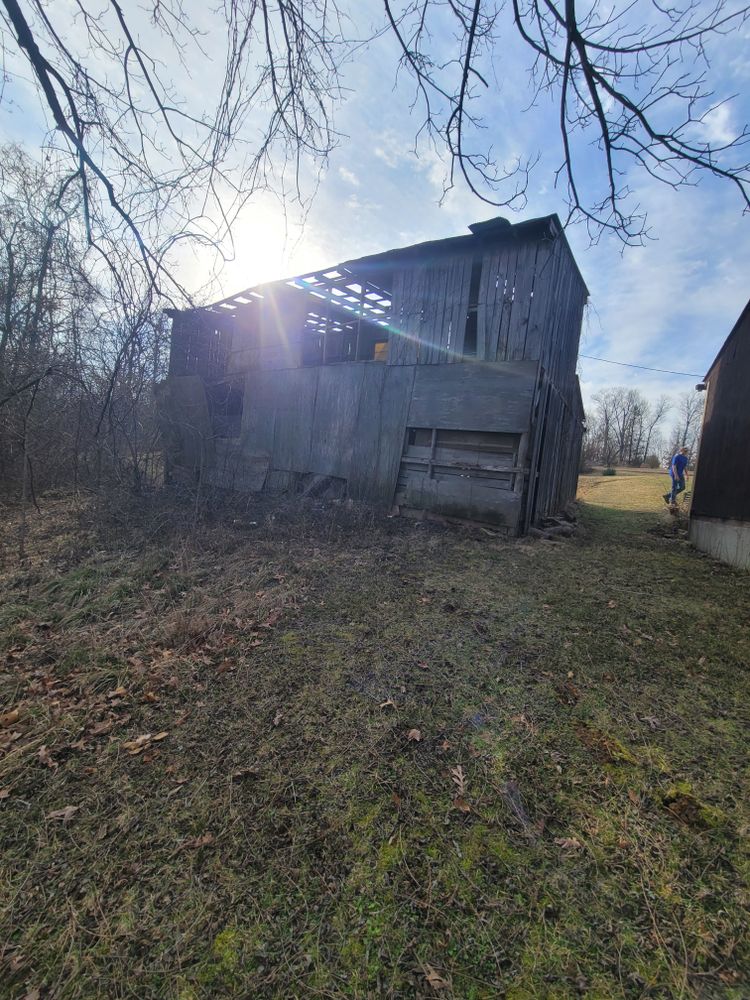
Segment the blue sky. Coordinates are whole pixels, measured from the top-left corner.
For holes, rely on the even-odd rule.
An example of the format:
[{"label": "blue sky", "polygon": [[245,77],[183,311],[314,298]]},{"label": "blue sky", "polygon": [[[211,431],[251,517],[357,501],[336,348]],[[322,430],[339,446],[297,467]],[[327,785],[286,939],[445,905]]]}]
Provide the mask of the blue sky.
[{"label": "blue sky", "polygon": [[[385,39],[348,71],[351,93],[336,122],[347,136],[333,155],[301,235],[293,225],[286,240],[281,228],[252,264],[250,251],[243,254],[244,226],[237,228],[238,259],[228,266],[221,282],[228,292],[261,280],[404,244],[464,233],[469,223],[501,213],[513,221],[553,212],[565,215],[562,197],[553,187],[557,152],[548,152],[550,130],[556,128],[554,108],[522,113],[518,108],[528,101],[519,54],[503,55],[501,87],[491,102],[486,132],[496,146],[543,155],[531,178],[527,207],[521,212],[491,208],[459,184],[440,205],[445,169],[438,155],[425,144],[414,155],[414,132],[420,121],[409,109],[412,89],[404,83],[394,88],[392,81],[393,47]],[[582,226],[568,228],[568,237],[591,293],[582,335],[581,352],[610,359],[699,374],[706,371],[750,295],[750,218],[743,216],[739,198],[730,185],[705,177],[698,186],[674,191],[634,171],[630,182],[648,213],[653,238],[645,247],[624,248],[618,240],[606,237],[592,247]],[[746,26],[741,33],[722,40],[714,53],[712,81],[719,96],[741,94],[741,98],[720,110],[710,123],[718,138],[750,119],[750,32]],[[624,368],[580,358],[579,373],[587,400],[602,386],[617,384],[638,387],[651,398],[692,388],[695,380]],[[278,211],[270,199],[261,199],[264,219],[259,228],[266,233],[266,218]],[[247,234],[253,230],[253,208],[247,210]]]},{"label": "blue sky", "polygon": [[[225,295],[263,281],[400,245],[464,233],[469,223],[501,213],[514,221],[566,209],[560,192],[555,190],[553,172],[559,161],[555,107],[545,105],[523,112],[529,100],[525,72],[528,58],[507,23],[484,104],[486,135],[500,155],[541,154],[528,190],[528,205],[520,212],[487,206],[459,183],[440,204],[446,166],[436,151],[423,142],[415,155],[413,139],[422,119],[410,109],[412,86],[403,78],[394,86],[395,45],[387,35],[359,53],[345,70],[346,101],[338,108],[335,125],[343,135],[326,168],[304,223],[298,207],[269,194],[258,195],[246,206],[235,229],[236,255],[220,275],[220,289]],[[611,236],[590,247],[584,228],[570,227],[568,237],[591,293],[582,335],[581,353],[693,373],[704,373],[750,295],[750,218],[742,216],[740,199],[730,185],[705,177],[698,186],[673,191],[634,171],[626,178],[648,212],[653,240],[641,248],[625,248]],[[711,83],[719,96],[741,95],[711,118],[710,128],[718,139],[750,120],[750,26],[719,41],[712,49]],[[587,401],[601,387],[615,384],[638,387],[653,398],[691,388],[695,380],[621,368],[581,358],[578,369]],[[6,86],[0,113],[3,136],[35,144],[43,124],[36,97],[22,75]],[[210,64],[218,55],[219,41],[206,37],[206,59],[199,78],[182,79],[182,87],[196,94],[210,77]],[[180,278],[189,288],[200,288],[209,262],[198,256],[183,260]],[[368,0],[370,15],[364,26],[378,24],[381,16],[378,0]],[[435,43],[449,50],[450,38],[440,36]]]}]

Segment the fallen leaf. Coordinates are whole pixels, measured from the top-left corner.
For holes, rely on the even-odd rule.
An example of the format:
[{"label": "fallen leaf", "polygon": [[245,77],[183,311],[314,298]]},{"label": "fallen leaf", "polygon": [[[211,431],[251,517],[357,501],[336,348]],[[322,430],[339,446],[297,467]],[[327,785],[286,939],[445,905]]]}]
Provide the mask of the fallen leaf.
[{"label": "fallen leaf", "polygon": [[412,728],[407,734],[407,741],[420,742],[422,739],[422,735],[420,729]]},{"label": "fallen leaf", "polygon": [[126,741],[122,743],[122,747],[128,751],[132,755],[136,755],[142,752],[150,743],[152,739],[152,734],[143,734],[131,741]]},{"label": "fallen leaf", "polygon": [[428,984],[435,990],[443,990],[452,988],[450,982],[436,971],[431,965],[425,964],[423,967],[425,978]]},{"label": "fallen leaf", "polygon": [[279,609],[272,612],[260,626],[262,628],[271,628],[278,622],[282,615],[282,610]]},{"label": "fallen leaf", "polygon": [[53,820],[60,820],[66,824],[70,821],[73,815],[79,810],[78,806],[69,805],[58,810],[55,810],[47,814],[45,818]]},{"label": "fallen leaf", "polygon": [[40,1000],[41,993],[39,989],[35,988],[27,992],[21,1000]]},{"label": "fallen leaf", "polygon": [[215,840],[213,833],[207,832],[200,836],[190,839],[185,842],[184,847],[191,849],[198,849],[202,847],[207,846]]},{"label": "fallen leaf", "polygon": [[107,693],[107,699],[121,698],[127,695],[127,690],[122,686],[118,686],[117,688]]},{"label": "fallen leaf", "polygon": [[168,731],[162,731],[151,737],[152,742],[158,742],[163,740],[169,735]]},{"label": "fallen leaf", "polygon": [[283,718],[283,713],[279,709],[275,715],[273,721],[273,727],[277,727]]},{"label": "fallen leaf", "polygon": [[466,789],[467,780],[465,774],[461,765],[451,768],[450,774],[453,781],[456,785],[457,796],[463,796]]},{"label": "fallen leaf", "polygon": [[27,963],[26,955],[20,953],[13,954],[12,952],[7,961],[9,969],[12,974],[15,974],[24,968]]},{"label": "fallen leaf", "polygon": [[91,735],[97,736],[98,735],[102,735],[110,732],[114,724],[113,720],[110,719],[97,723],[91,727],[89,731]]},{"label": "fallen leaf", "polygon": [[38,753],[38,757],[41,763],[50,768],[56,768],[60,765],[53,758],[49,752],[46,745],[40,747]]},{"label": "fallen leaf", "polygon": [[607,605],[608,608],[614,608],[617,606],[617,602],[613,600],[610,600]]},{"label": "fallen leaf", "polygon": [[429,669],[429,664],[423,661],[419,661],[421,662],[418,662],[418,666],[421,670],[426,671],[430,670]]},{"label": "fallen leaf", "polygon": [[390,698],[380,704],[379,707],[381,710],[390,707],[397,708],[395,701]]},{"label": "fallen leaf", "polygon": [[577,838],[573,837],[569,838],[555,838],[553,843],[567,850],[577,850],[582,849],[583,846]]},{"label": "fallen leaf", "polygon": [[11,788],[2,788],[0,791],[0,800],[6,799],[10,796],[11,792]]},{"label": "fallen leaf", "polygon": [[0,715],[0,728],[6,728],[12,726],[19,720],[20,714],[20,710],[17,708]]},{"label": "fallen leaf", "polygon": [[394,805],[396,809],[400,809],[402,805],[402,798],[394,791],[392,795],[392,800]]},{"label": "fallen leaf", "polygon": [[464,813],[470,813],[472,810],[472,806],[462,797],[459,796],[453,799],[453,806],[461,812]]},{"label": "fallen leaf", "polygon": [[234,771],[231,775],[231,780],[239,780],[245,777],[255,777],[260,774],[260,770],[257,767],[249,766]]}]

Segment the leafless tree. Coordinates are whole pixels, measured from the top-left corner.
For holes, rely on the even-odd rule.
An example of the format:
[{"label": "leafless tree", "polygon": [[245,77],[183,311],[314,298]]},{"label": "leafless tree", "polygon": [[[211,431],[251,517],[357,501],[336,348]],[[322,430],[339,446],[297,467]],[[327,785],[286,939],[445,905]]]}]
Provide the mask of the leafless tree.
[{"label": "leafless tree", "polygon": [[586,457],[588,462],[600,462],[608,466],[616,464],[638,466],[644,464],[660,445],[658,429],[673,404],[667,397],[662,396],[652,405],[639,390],[616,387],[603,390],[594,397],[595,408],[588,420],[588,430],[586,448]]},{"label": "leafless tree", "polygon": [[705,399],[704,395],[694,390],[688,390],[680,395],[677,400],[676,406],[678,417],[670,436],[670,442],[669,457],[682,447],[687,447],[690,451],[692,457],[696,455]]},{"label": "leafless tree", "polygon": [[167,338],[152,298],[125,298],[122,292],[138,293],[127,274],[117,285],[103,279],[97,257],[88,246],[77,209],[79,195],[68,174],[51,173],[13,146],[0,148],[0,453],[0,490],[19,499],[24,511],[41,489],[94,487],[104,482],[121,482],[138,489],[156,463],[156,425],[151,387],[165,374]]},{"label": "leafless tree", "polygon": [[[109,262],[126,244],[135,252],[150,286],[184,297],[167,263],[177,244],[185,240],[222,245],[249,194],[265,186],[299,182],[302,158],[323,162],[337,139],[331,116],[340,92],[340,70],[354,48],[349,38],[373,8],[335,0],[227,0],[211,17],[223,26],[223,65],[216,89],[203,80],[181,90],[169,81],[175,67],[195,81],[206,62],[202,29],[203,5],[176,0],[151,0],[135,12],[116,1],[75,0],[72,8],[39,0],[0,0],[7,68],[13,74],[13,52],[31,68],[59,150],[71,159],[89,240]],[[747,208],[750,182],[746,127],[728,141],[712,142],[705,127],[722,102],[709,83],[708,55],[712,40],[742,28],[750,9],[736,0],[689,0],[679,8],[648,0],[578,3],[574,0],[514,0],[507,9],[497,0],[383,0],[384,30],[393,34],[402,66],[414,80],[427,134],[448,151],[451,185],[458,171],[480,198],[497,205],[522,205],[536,151],[506,164],[495,162],[493,137],[487,135],[481,100],[502,73],[508,30],[515,33],[515,49],[529,56],[530,111],[557,102],[560,156],[557,177],[568,203],[568,219],[585,219],[593,240],[603,231],[614,231],[627,243],[640,243],[647,231],[644,215],[633,202],[626,177],[633,166],[677,188],[707,173],[731,182]],[[583,176],[593,157],[600,167],[599,183]]]},{"label": "leafless tree", "polygon": [[[664,5],[655,0],[619,0],[605,4],[595,0],[512,0],[512,24],[530,57],[531,107],[539,107],[552,100],[557,108],[560,157],[555,181],[561,183],[568,207],[568,220],[584,220],[594,241],[605,231],[615,232],[626,244],[639,244],[647,234],[647,218],[635,203],[626,176],[633,166],[674,188],[694,183],[702,174],[711,174],[734,184],[744,210],[750,206],[750,164],[747,125],[731,138],[712,141],[708,124],[724,103],[709,83],[709,48],[712,41],[741,29],[750,14],[750,6],[723,0],[691,0],[681,5]],[[397,13],[394,0],[384,0],[386,11],[401,48],[401,63],[413,75],[424,114],[424,127],[447,146],[453,166],[451,184],[457,168],[477,195],[494,204],[513,205],[524,197],[526,180],[535,155],[499,169],[482,145],[475,108],[481,107],[481,92],[491,91],[490,73],[501,74],[509,24],[502,16],[504,4],[491,0],[407,0]],[[457,39],[454,59],[440,62],[433,54],[440,21],[452,23]],[[478,152],[470,149],[470,135],[480,143]]]},{"label": "leafless tree", "polygon": [[[166,261],[183,240],[221,247],[231,235],[231,224],[251,193],[270,184],[298,183],[301,157],[323,160],[335,142],[329,111],[337,90],[337,47],[340,37],[336,7],[327,0],[229,0],[213,14],[224,25],[223,69],[200,79],[207,62],[200,23],[206,8],[195,3],[192,18],[182,0],[152,0],[135,13],[115,0],[52,5],[42,0],[1,0],[2,38],[7,53],[19,53],[33,73],[45,111],[54,125],[53,147],[70,157],[72,178],[77,187],[88,241],[111,267],[114,282],[121,280],[123,247],[141,268],[146,285],[170,296],[187,297]],[[192,69],[191,100],[169,82],[175,66]]]}]

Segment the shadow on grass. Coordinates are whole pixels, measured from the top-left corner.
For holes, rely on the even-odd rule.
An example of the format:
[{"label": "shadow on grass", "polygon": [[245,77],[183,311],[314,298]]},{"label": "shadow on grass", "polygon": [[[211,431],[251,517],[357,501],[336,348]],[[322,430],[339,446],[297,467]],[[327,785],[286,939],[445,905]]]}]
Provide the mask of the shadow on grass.
[{"label": "shadow on grass", "polygon": [[621,538],[630,538],[634,535],[640,535],[646,532],[662,534],[666,536],[686,534],[688,522],[686,512],[673,517],[666,511],[651,508],[635,509],[626,509],[580,500],[579,502],[583,523],[594,533],[599,541],[606,532],[614,542]]}]

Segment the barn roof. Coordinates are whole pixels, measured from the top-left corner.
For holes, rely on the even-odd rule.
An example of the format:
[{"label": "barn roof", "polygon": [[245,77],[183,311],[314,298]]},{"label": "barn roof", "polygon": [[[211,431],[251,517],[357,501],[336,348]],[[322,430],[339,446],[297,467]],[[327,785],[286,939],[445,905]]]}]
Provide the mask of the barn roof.
[{"label": "barn roof", "polygon": [[[312,293],[317,287],[329,291],[337,287],[342,295],[351,294],[350,283],[360,277],[366,277],[371,307],[377,309],[380,304],[375,297],[380,292],[383,302],[389,302],[390,292],[383,280],[393,265],[414,260],[424,261],[465,250],[489,242],[495,243],[519,239],[562,239],[569,250],[560,218],[553,214],[512,224],[505,218],[497,217],[469,225],[470,234],[418,243],[352,259],[315,271],[253,286],[205,306],[203,310],[226,316],[263,298],[265,290],[272,286],[289,285]],[[571,251],[570,255],[587,295],[588,291]],[[177,310],[167,310],[167,315],[173,316]]]},{"label": "barn roof", "polygon": [[735,337],[739,335],[739,331],[745,326],[746,321],[750,321],[750,300],[749,300],[716,356],[708,370],[705,377],[705,381],[708,381],[713,370],[721,358],[723,354]]}]

